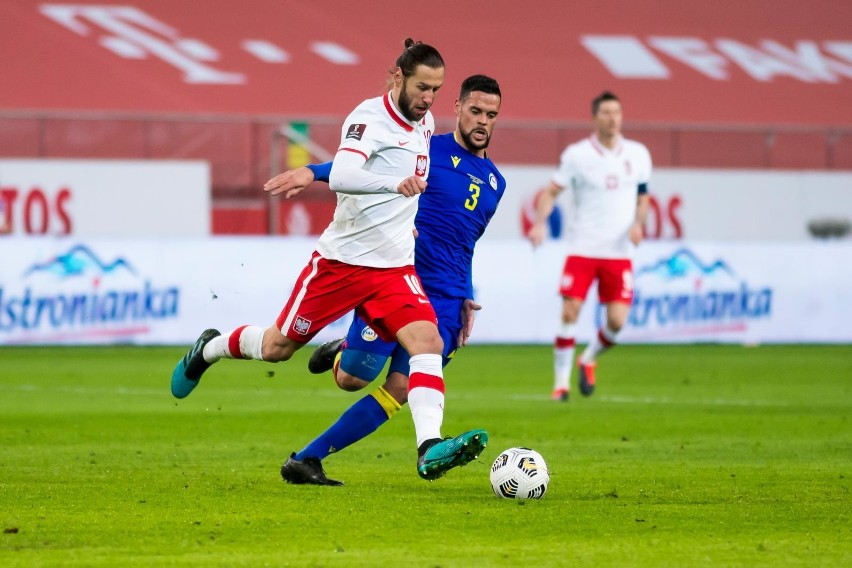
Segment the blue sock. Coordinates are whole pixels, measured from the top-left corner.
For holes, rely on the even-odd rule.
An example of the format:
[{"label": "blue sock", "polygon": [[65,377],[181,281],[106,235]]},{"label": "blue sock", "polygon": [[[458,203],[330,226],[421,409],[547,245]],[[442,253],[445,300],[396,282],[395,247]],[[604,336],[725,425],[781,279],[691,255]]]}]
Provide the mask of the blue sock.
[{"label": "blue sock", "polygon": [[302,460],[308,457],[315,457],[321,460],[330,454],[339,451],[369,435],[390,419],[401,406],[382,387],[362,398],[347,409],[333,425],[296,454],[295,459]]}]

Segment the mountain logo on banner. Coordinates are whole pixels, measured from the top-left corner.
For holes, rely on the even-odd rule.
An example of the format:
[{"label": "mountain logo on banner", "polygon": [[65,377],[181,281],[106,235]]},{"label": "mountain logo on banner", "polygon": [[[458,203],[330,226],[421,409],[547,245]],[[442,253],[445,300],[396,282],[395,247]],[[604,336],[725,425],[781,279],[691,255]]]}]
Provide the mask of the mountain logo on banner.
[{"label": "mountain logo on banner", "polygon": [[33,264],[24,274],[25,278],[34,273],[50,273],[63,278],[78,276],[106,275],[125,270],[135,275],[135,269],[123,258],[119,257],[108,264],[104,262],[88,247],[84,245],[75,245],[71,249],[44,262]]},{"label": "mountain logo on banner", "polygon": [[690,340],[704,336],[717,337],[721,334],[735,336],[744,334],[748,329],[749,323],[770,318],[772,314],[773,288],[756,284],[738,275],[730,261],[723,258],[706,259],[686,247],[676,250],[665,257],[643,266],[638,266],[634,273],[635,283],[634,298],[629,317],[629,321],[636,338],[650,340],[656,337],[678,337]]},{"label": "mountain logo on banner", "polygon": [[133,266],[126,254],[103,255],[84,244],[75,244],[62,252],[23,263],[27,268],[19,273],[20,277],[0,280],[0,344],[85,343],[123,342],[150,335],[155,326],[175,323],[180,313],[181,286],[157,284],[158,274],[145,274]]},{"label": "mountain logo on banner", "polygon": [[709,264],[705,264],[697,255],[688,249],[683,248],[678,250],[669,257],[661,260],[650,266],[640,268],[635,274],[637,278],[645,274],[654,274],[669,279],[673,279],[688,276],[709,276],[721,272],[731,277],[735,277],[733,270],[722,260],[718,259]]}]

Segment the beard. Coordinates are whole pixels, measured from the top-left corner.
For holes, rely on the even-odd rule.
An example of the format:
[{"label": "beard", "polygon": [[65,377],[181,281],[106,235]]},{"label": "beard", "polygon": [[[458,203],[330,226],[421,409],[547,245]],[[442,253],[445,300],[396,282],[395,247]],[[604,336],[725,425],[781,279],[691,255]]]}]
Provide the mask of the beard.
[{"label": "beard", "polygon": [[416,122],[422,118],[414,115],[412,108],[411,98],[407,94],[407,78],[404,77],[397,102],[399,107],[398,109],[406,119],[412,122]]},{"label": "beard", "polygon": [[490,140],[490,135],[488,135],[486,131],[486,138],[483,143],[477,142],[473,140],[472,135],[475,130],[481,130],[477,129],[466,131],[459,129],[459,133],[466,147],[472,150],[483,150],[487,148],[489,144]]}]

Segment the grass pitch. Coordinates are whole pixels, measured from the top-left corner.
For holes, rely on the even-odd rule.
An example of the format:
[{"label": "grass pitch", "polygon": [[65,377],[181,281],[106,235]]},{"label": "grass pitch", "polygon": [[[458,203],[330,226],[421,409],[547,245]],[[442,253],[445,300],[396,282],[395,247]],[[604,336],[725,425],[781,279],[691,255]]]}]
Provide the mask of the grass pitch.
[{"label": "grass pitch", "polygon": [[[310,376],[305,369],[310,347],[285,364],[227,361],[213,366],[191,397],[178,402],[169,395],[169,376],[182,348],[0,348],[0,564],[4,566],[157,566],[198,565],[487,567],[494,566],[852,566],[852,495],[852,346],[774,346],[770,347],[708,346],[622,346],[600,359],[597,392],[587,400],[574,393],[569,404],[551,403],[551,349],[544,346],[466,347],[447,370],[446,434],[483,426],[492,439],[481,459],[434,482],[421,481],[416,474],[413,426],[407,408],[371,437],[324,461],[330,476],[346,481],[345,487],[290,486],[281,481],[278,470],[284,458],[325,428],[359,395],[336,390],[329,377]],[[541,452],[550,465],[551,485],[544,499],[523,504],[493,497],[488,480],[489,463],[505,448],[524,444]]]}]

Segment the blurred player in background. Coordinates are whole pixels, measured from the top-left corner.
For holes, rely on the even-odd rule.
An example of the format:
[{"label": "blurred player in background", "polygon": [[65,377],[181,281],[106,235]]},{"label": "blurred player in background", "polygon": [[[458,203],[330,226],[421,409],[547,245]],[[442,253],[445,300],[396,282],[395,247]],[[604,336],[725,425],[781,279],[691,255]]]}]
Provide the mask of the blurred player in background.
[{"label": "blurred player in background", "polygon": [[[463,81],[455,109],[457,124],[453,133],[432,136],[428,189],[421,195],[416,218],[415,266],[425,291],[436,311],[439,329],[444,343],[443,365],[448,363],[458,347],[466,344],[472,329],[475,311],[481,307],[473,301],[472,262],[475,244],[484,232],[505,190],[505,180],[486,153],[501,104],[501,91],[495,79],[482,75],[474,75]],[[288,482],[339,486],[339,481],[326,478],[320,461],[369,435],[386,422],[406,403],[409,378],[409,356],[398,343],[384,341],[356,314],[347,336],[324,344],[316,349],[309,363],[310,372],[321,373],[333,369],[336,383],[344,390],[354,391],[369,386],[391,359],[385,383],[347,409],[335,423],[298,453],[294,453],[282,467],[282,475]],[[324,177],[324,165],[289,171],[290,183],[302,186]]]},{"label": "blurred player in background", "polygon": [[641,241],[649,204],[648,185],[652,169],[650,154],[645,146],[622,136],[622,107],[618,97],[606,91],[592,101],[593,131],[589,138],[568,146],[561,155],[559,168],[538,198],[535,221],[527,236],[535,247],[541,244],[546,234],[546,222],[560,193],[567,188],[573,196],[565,224],[568,249],[559,291],[563,299],[561,324],[555,340],[553,400],[565,401],[569,399],[571,371],[573,366],[576,322],[591,284],[597,279],[599,300],[606,308],[606,320],[578,360],[579,389],[584,396],[592,395],[595,387],[595,369],[597,357],[616,344],[617,335],[625,323],[633,298],[632,251]]},{"label": "blurred player in background", "polygon": [[[443,342],[438,330],[435,312],[414,270],[414,222],[419,195],[424,191],[429,170],[429,147],[435,124],[430,109],[445,78],[445,65],[436,48],[407,38],[404,50],[391,69],[391,89],[385,95],[362,102],[344,121],[340,145],[331,166],[329,185],[339,196],[333,220],[317,242],[316,250],[299,277],[286,304],[272,327],[244,325],[222,336],[216,329],[206,330],[172,372],[172,395],[180,399],[191,393],[208,367],[221,359],[256,359],[271,362],[286,361],[327,325],[354,309],[385,341],[398,340],[410,355],[410,377],[408,393],[418,446],[417,471],[423,479],[433,479],[476,458],[488,441],[485,430],[472,430],[454,438],[442,439],[441,430],[444,408],[444,384],[442,366]],[[269,181],[264,188],[272,194],[284,192],[287,198],[299,193],[304,187],[281,189],[279,176]]]}]

